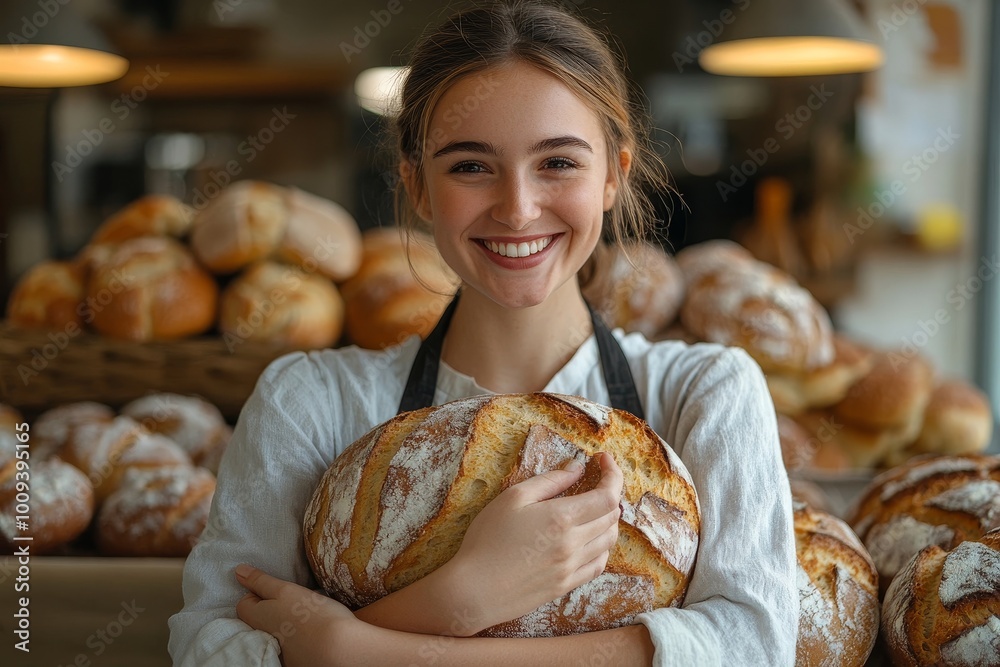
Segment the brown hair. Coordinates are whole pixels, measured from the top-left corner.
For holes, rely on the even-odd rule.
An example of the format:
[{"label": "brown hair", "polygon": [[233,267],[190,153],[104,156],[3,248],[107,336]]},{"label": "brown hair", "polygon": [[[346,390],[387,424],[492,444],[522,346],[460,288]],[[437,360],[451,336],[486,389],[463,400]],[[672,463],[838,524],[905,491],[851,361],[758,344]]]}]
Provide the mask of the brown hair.
[{"label": "brown hair", "polygon": [[[621,62],[603,37],[580,19],[560,7],[540,3],[508,0],[457,12],[421,38],[415,48],[403,87],[401,105],[393,123],[397,159],[407,161],[416,176],[411,182],[416,197],[421,194],[424,159],[438,142],[428,135],[432,110],[451,85],[463,77],[517,60],[533,65],[559,79],[585,101],[599,117],[608,149],[609,165],[619,184],[614,206],[605,215],[605,233],[620,245],[626,237],[643,238],[654,230],[654,210],[643,189],[662,192],[671,190],[665,165],[650,145],[648,115],[634,99]],[[398,180],[395,193],[396,218],[409,230],[417,217],[411,206],[403,182]],[[626,177],[618,156],[623,148],[632,150],[631,169]]]}]

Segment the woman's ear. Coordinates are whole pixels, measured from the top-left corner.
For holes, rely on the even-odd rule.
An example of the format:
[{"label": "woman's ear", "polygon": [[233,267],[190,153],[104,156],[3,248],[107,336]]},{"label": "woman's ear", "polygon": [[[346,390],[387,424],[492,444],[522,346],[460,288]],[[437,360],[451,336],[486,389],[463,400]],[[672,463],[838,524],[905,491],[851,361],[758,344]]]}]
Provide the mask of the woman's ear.
[{"label": "woman's ear", "polygon": [[421,177],[419,172],[410,161],[406,159],[402,159],[399,164],[399,174],[407,194],[408,199],[413,209],[421,219],[428,223],[431,221],[430,210],[427,202],[426,189],[421,181]]},{"label": "woman's ear", "polygon": [[[620,185],[618,177],[618,170],[614,169],[609,169],[608,177],[605,186],[603,209],[606,211],[610,210],[614,205]],[[629,174],[632,162],[632,152],[629,148],[624,148],[619,151],[618,161],[618,165],[623,178],[627,179]]]}]

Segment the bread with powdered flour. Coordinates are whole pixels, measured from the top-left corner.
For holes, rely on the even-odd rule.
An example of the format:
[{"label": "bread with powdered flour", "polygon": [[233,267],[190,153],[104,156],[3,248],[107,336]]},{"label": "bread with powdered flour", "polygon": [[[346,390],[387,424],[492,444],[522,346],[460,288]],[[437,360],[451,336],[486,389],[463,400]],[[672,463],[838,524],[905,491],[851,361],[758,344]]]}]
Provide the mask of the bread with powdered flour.
[{"label": "bread with powdered flour", "polygon": [[57,406],[45,411],[31,424],[32,460],[41,460],[60,453],[69,440],[75,428],[88,423],[106,423],[115,418],[115,412],[109,406],[93,401],[82,401]]},{"label": "bread with powdered flour", "polygon": [[938,546],[947,550],[1000,526],[1000,457],[981,456],[937,457],[924,455],[917,457],[876,477],[859,498],[848,520],[868,549],[878,569],[884,590],[892,579],[914,554],[928,546]]},{"label": "bread with powdered flour", "polygon": [[168,437],[189,455],[194,464],[214,470],[233,432],[216,406],[196,396],[187,396],[170,393],[155,393],[135,400],[122,407],[121,413],[134,419],[148,430]]},{"label": "bread with powdered flour", "polygon": [[216,485],[214,476],[205,469],[188,465],[180,465],[146,469],[132,469],[127,472],[117,490],[106,499],[98,513],[97,528],[97,543],[102,554],[115,556],[182,557],[189,553],[207,524],[211,502]]},{"label": "bread with powdered flour", "polygon": [[796,667],[862,667],[875,646],[879,625],[878,574],[867,551],[846,523],[831,515],[795,501],[793,505],[798,567],[797,576],[800,604]]},{"label": "bread with powdered flour", "polygon": [[700,533],[700,514],[695,490],[685,467],[673,452],[641,419],[576,397],[540,393],[475,397],[399,415],[375,428],[348,447],[323,476],[306,511],[303,528],[308,560],[319,583],[334,597],[352,608],[362,607],[431,573],[457,553],[467,528],[479,511],[505,487],[537,474],[559,468],[574,459],[588,462],[584,477],[569,493],[588,491],[599,483],[600,469],[595,454],[607,450],[624,470],[623,513],[619,522],[619,537],[603,575],[526,615],[484,631],[484,635],[517,637],[562,635],[622,626],[648,609],[681,605],[695,557]]},{"label": "bread with powdered flour", "polygon": [[62,330],[72,335],[76,326],[76,334],[84,324],[81,305],[84,301],[86,290],[84,272],[75,263],[59,261],[44,261],[35,265],[22,275],[12,289],[6,311],[9,322],[17,327]]},{"label": "bread with powdered flour", "polygon": [[893,665],[899,667],[1000,667],[1000,530],[994,530],[982,536],[961,542],[949,551],[935,545],[924,548],[909,560],[894,579],[885,596],[882,615],[882,628]]}]

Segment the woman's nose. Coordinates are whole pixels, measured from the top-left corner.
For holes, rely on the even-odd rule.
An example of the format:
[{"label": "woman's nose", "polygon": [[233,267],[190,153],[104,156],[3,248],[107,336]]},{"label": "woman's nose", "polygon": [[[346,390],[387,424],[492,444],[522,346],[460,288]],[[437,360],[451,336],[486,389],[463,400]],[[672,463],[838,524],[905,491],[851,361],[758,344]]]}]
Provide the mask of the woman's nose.
[{"label": "woman's nose", "polygon": [[541,216],[541,207],[538,200],[538,196],[528,179],[518,175],[512,174],[502,179],[500,188],[497,194],[498,200],[494,206],[492,214],[494,219],[514,230],[521,230]]}]

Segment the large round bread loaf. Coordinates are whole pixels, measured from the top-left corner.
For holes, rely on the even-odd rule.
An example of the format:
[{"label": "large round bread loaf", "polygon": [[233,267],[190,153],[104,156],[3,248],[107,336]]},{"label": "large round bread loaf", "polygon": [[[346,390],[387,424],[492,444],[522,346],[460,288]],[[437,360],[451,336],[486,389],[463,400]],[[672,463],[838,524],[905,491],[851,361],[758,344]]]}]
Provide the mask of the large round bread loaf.
[{"label": "large round bread loaf", "polygon": [[645,423],[627,412],[610,409],[577,397],[538,393],[475,397],[399,415],[369,432],[345,450],[322,478],[305,514],[304,533],[307,555],[318,582],[334,597],[356,610],[421,578],[448,561],[458,550],[468,526],[482,508],[508,486],[576,459],[588,462],[583,478],[566,493],[585,492],[598,484],[601,472],[595,454],[605,451],[613,455],[625,475],[618,541],[601,576],[524,616],[486,630],[490,636],[554,636],[616,627],[630,623],[637,614],[659,607],[677,606],[682,602],[696,554],[700,531],[700,514],[695,489],[680,459]]},{"label": "large round bread loaf", "polygon": [[886,594],[883,608],[882,627],[893,665],[901,667],[1000,667],[1000,528],[979,538],[963,542],[949,552],[937,546],[928,546],[912,558],[894,579]]}]

